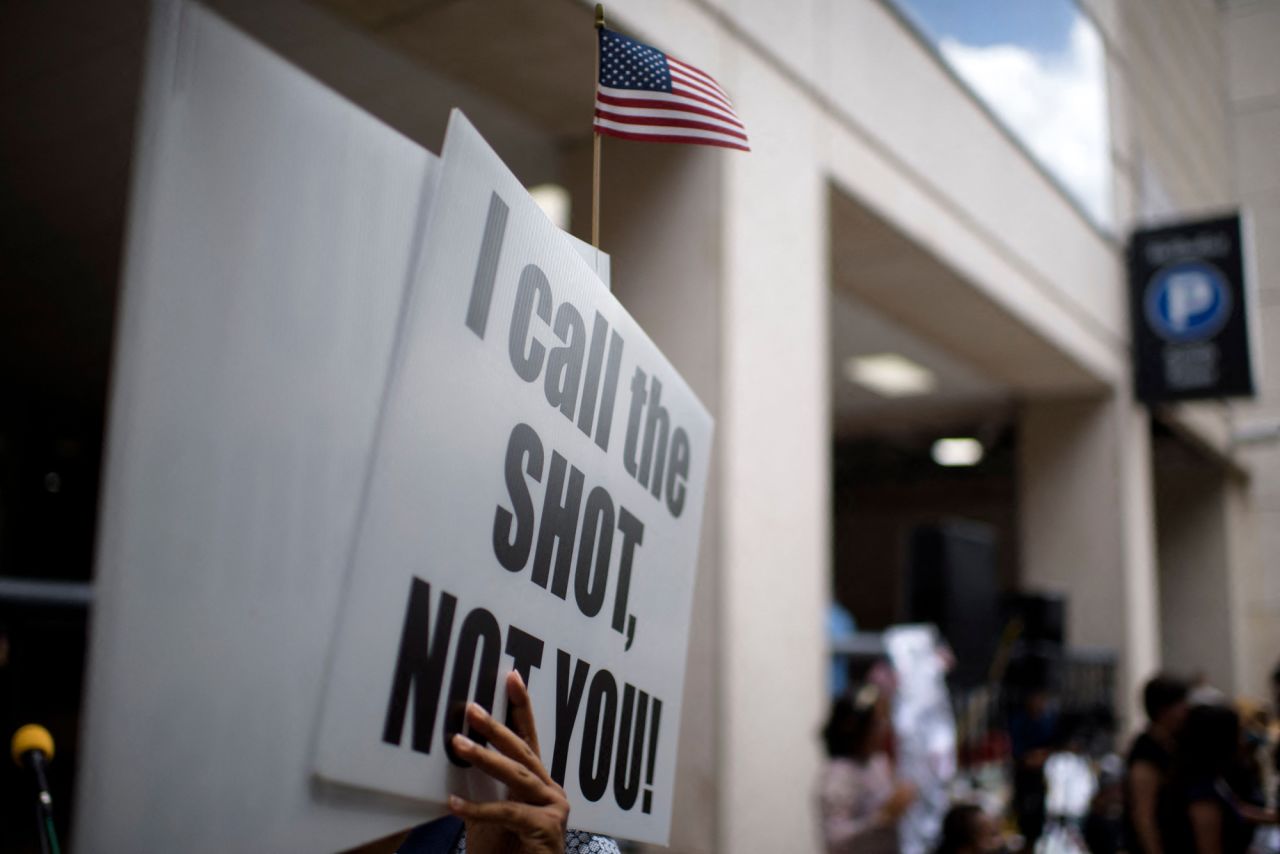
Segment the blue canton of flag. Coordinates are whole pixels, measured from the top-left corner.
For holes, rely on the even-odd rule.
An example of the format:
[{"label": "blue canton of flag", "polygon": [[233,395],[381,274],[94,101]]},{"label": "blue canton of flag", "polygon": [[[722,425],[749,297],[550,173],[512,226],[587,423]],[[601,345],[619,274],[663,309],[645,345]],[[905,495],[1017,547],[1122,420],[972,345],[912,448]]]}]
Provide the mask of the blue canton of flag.
[{"label": "blue canton of flag", "polygon": [[749,151],[747,136],[726,93],[711,76],[652,47],[605,28],[599,28],[599,62],[594,125],[596,133],[631,139],[710,145]]}]

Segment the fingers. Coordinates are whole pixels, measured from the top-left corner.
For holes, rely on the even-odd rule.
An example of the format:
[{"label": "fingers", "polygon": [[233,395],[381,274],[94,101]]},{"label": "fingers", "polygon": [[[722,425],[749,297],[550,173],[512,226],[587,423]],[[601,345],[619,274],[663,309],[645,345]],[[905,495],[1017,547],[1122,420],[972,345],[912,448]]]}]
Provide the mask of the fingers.
[{"label": "fingers", "polygon": [[513,724],[515,732],[528,744],[534,754],[540,757],[541,754],[531,699],[523,680],[518,672],[513,670],[508,674],[506,683],[509,717]]},{"label": "fingers", "polygon": [[[552,779],[532,746],[510,729],[491,716],[479,704],[469,703],[466,712],[467,721],[474,731],[488,740],[496,751],[531,772],[545,784],[554,786]],[[507,783],[506,778],[494,774],[500,779]],[[459,748],[455,737],[455,751]],[[528,717],[532,720],[532,712]],[[472,757],[466,756],[469,761]]]},{"label": "fingers", "polygon": [[470,802],[456,796],[450,796],[448,803],[451,813],[469,822],[491,822],[512,831],[525,838],[531,835],[544,835],[563,844],[563,835],[569,812],[568,802],[562,796],[550,805],[536,806],[508,801],[482,803]]},{"label": "fingers", "polygon": [[[491,777],[508,786],[511,796],[520,801],[537,804],[545,804],[551,800],[554,793],[541,776],[520,762],[495,750],[483,748],[462,734],[453,736],[452,745],[456,754]],[[521,746],[527,750],[527,746],[520,742]]]},{"label": "fingers", "polygon": [[456,754],[508,788],[508,800],[486,803],[473,803],[456,796],[449,797],[450,812],[464,820],[469,828],[502,828],[519,837],[521,850],[533,854],[551,854],[564,851],[564,835],[569,813],[569,803],[562,788],[551,778],[541,760],[531,700],[521,677],[513,671],[507,676],[508,716],[512,728],[495,719],[482,707],[474,703],[468,704],[465,715],[472,732],[490,742],[491,748],[482,747],[461,734],[454,735],[451,744]]}]

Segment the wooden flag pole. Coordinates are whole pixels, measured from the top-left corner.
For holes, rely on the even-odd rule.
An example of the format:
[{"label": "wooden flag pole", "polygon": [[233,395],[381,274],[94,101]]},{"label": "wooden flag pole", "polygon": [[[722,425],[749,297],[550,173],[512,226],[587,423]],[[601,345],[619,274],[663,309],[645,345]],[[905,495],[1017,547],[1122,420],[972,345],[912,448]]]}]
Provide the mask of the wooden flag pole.
[{"label": "wooden flag pole", "polygon": [[[592,247],[599,249],[599,219],[600,197],[601,155],[602,135],[593,130],[593,173],[592,196]],[[604,12],[603,5],[598,3],[595,7],[595,27],[598,31],[604,27]],[[597,43],[595,51],[595,86],[599,86],[599,61],[600,53],[597,33]]]}]

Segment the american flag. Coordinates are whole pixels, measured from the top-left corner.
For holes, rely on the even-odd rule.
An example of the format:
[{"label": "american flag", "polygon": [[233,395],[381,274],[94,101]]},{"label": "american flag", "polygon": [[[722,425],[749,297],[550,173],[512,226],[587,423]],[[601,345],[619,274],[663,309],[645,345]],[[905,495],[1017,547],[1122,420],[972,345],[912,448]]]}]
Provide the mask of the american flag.
[{"label": "american flag", "polygon": [[710,75],[631,38],[602,27],[598,29],[599,71],[596,93],[594,127],[596,133],[637,140],[711,145],[750,151],[744,127],[738,118],[726,93]]}]

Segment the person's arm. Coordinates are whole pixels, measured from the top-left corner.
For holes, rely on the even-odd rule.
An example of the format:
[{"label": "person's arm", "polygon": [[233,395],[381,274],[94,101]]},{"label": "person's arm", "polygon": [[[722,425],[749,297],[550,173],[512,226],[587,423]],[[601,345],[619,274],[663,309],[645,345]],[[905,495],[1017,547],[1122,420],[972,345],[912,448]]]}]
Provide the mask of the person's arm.
[{"label": "person's arm", "polygon": [[1280,823],[1280,818],[1276,810],[1252,804],[1239,798],[1225,782],[1220,780],[1215,787],[1220,797],[1246,822],[1252,824],[1275,824]]},{"label": "person's arm", "polygon": [[1151,762],[1137,761],[1129,769],[1128,782],[1131,810],[1131,820],[1142,851],[1134,854],[1162,854],[1156,815],[1157,811],[1157,802],[1161,780],[1158,769]]},{"label": "person's arm", "polygon": [[900,781],[896,783],[894,792],[880,809],[879,814],[883,822],[888,824],[897,822],[916,800],[918,794],[915,786],[908,782]]},{"label": "person's arm", "polygon": [[842,847],[866,833],[895,824],[915,799],[917,790],[910,784],[901,782],[896,784],[894,792],[874,812],[864,815],[856,815],[848,808],[849,794],[824,793],[822,800],[822,822],[824,838],[828,847]]},{"label": "person's arm", "polygon": [[864,815],[854,815],[847,812],[826,812],[823,818],[823,836],[828,848],[843,848],[864,834],[885,826],[884,817],[879,813]]},{"label": "person's arm", "polygon": [[1234,806],[1238,814],[1247,822],[1253,824],[1280,824],[1280,814],[1275,810],[1237,801]]},{"label": "person's arm", "polygon": [[1191,802],[1189,813],[1197,854],[1222,854],[1221,834],[1222,830],[1222,816],[1221,807],[1213,800],[1199,800]]}]

